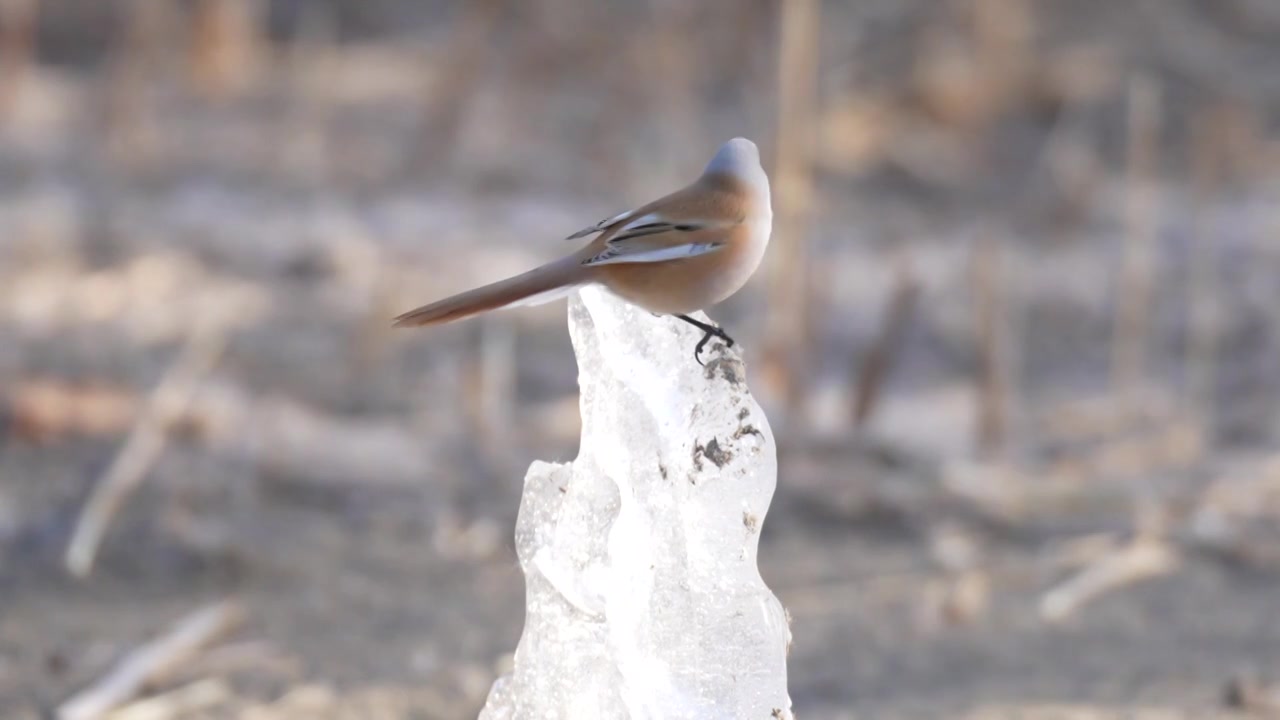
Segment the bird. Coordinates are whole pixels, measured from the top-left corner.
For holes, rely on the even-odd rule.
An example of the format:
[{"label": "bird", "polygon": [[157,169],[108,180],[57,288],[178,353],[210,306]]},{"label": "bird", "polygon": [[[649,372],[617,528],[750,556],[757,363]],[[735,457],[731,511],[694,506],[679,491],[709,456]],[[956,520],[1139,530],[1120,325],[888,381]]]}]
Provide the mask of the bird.
[{"label": "bird", "polygon": [[672,316],[699,328],[704,334],[694,350],[695,360],[702,365],[701,351],[712,337],[718,337],[731,348],[736,342],[720,327],[694,319],[690,314],[721,302],[742,288],[760,265],[771,235],[772,213],[769,183],[757,146],[749,139],[737,136],[720,146],[696,180],[684,187],[638,208],[611,216],[567,236],[566,240],[592,239],[578,251],[518,275],[434,302],[401,314],[393,320],[394,327],[417,327],[447,323],[498,309],[541,304],[563,297],[584,286],[598,284],[630,303],[660,316]]}]

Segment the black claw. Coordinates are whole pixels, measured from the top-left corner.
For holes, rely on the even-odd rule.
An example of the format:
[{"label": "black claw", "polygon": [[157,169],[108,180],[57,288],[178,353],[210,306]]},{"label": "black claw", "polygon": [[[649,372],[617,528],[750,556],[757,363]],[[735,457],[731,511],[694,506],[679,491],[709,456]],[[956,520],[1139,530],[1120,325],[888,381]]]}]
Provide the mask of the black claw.
[{"label": "black claw", "polygon": [[702,339],[697,344],[695,347],[695,359],[701,366],[705,367],[705,363],[701,360],[700,355],[701,351],[713,335],[710,333],[705,333]]},{"label": "black claw", "polygon": [[705,367],[705,363],[700,359],[700,353],[713,336],[721,339],[726,343],[726,347],[733,347],[735,342],[722,328],[696,320],[686,315],[677,315],[678,318],[702,330],[704,334],[702,338],[695,347],[695,360],[701,365]]}]

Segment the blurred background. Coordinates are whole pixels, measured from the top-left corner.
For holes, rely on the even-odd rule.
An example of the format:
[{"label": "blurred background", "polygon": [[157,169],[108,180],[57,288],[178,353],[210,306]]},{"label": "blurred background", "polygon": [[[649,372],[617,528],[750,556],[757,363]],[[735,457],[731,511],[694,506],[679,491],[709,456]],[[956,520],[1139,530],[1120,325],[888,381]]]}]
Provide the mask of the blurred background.
[{"label": "blurred background", "polygon": [[390,316],[565,253],[560,237],[694,178],[718,143],[742,133],[760,144],[774,184],[775,226],[770,252],[752,285],[710,315],[744,344],[751,382],[779,438],[780,484],[761,539],[761,573],[793,616],[790,687],[799,718],[1266,718],[1280,706],[1280,329],[1280,5],[1272,0],[753,0],[572,2],[354,0],[3,0],[0,4],[0,717],[91,717],[123,704],[115,718],[473,718],[520,636],[524,587],[511,540],[524,471],[531,460],[570,461],[578,443],[576,372],[562,302],[425,331],[390,331]]}]

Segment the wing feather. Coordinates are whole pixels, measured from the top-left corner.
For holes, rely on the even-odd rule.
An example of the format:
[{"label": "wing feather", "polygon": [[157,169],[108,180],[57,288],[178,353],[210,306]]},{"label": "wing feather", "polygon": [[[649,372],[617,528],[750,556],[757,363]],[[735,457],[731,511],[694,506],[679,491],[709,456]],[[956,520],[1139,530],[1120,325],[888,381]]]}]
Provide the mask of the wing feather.
[{"label": "wing feather", "polygon": [[607,230],[612,226],[622,222],[634,215],[636,211],[633,210],[624,212],[609,218],[600,221],[592,225],[582,229],[566,237],[565,240],[573,240],[578,239]]}]

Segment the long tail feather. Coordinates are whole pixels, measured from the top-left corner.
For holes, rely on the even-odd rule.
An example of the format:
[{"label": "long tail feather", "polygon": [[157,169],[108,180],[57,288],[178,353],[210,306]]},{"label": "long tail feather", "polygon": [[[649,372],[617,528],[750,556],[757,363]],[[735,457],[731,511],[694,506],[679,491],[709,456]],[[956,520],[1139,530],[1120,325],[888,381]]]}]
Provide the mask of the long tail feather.
[{"label": "long tail feather", "polygon": [[393,320],[394,327],[413,327],[447,323],[499,308],[537,304],[550,301],[569,293],[576,287],[588,281],[588,270],[573,256],[539,267],[517,276],[458,294],[404,313]]}]

